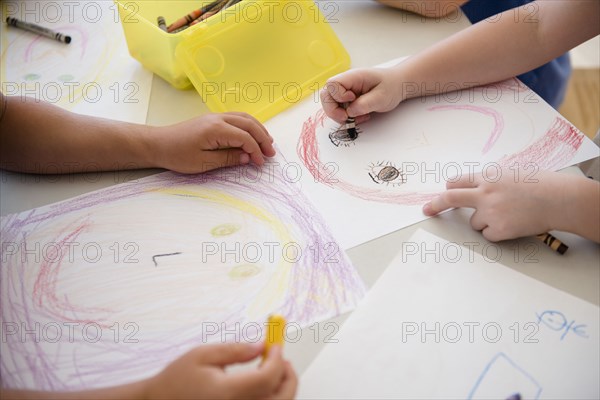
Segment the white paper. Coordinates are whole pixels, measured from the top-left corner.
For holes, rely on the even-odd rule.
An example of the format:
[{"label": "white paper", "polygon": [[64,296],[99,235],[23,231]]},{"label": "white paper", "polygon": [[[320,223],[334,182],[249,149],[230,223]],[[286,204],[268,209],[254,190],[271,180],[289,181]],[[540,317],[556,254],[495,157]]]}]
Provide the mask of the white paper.
[{"label": "white paper", "polygon": [[[2,91],[7,96],[27,96],[52,103],[68,110],[87,115],[105,117],[128,122],[145,123],[152,82],[152,73],[144,68],[129,55],[122,27],[118,17],[117,6],[111,1],[79,1],[75,2],[27,1],[11,1],[2,3],[1,45]],[[44,27],[72,37],[72,42],[67,44],[8,25],[4,22],[9,16]]]},{"label": "white paper", "polygon": [[498,84],[407,101],[389,113],[373,115],[372,120],[358,126],[361,132],[355,141],[332,141],[328,135],[340,126],[325,116],[316,94],[295,107],[268,121],[267,126],[291,164],[290,175],[301,182],[304,190],[325,217],[339,241],[347,249],[425,219],[421,210],[424,203],[445,189],[445,182],[462,173],[483,172],[494,178],[500,166],[520,166],[535,174],[535,168],[555,170],[598,156],[600,152],[596,145],[517,79],[513,79]]},{"label": "white paper", "polygon": [[505,399],[518,392],[525,399],[596,399],[600,396],[599,308],[494,262],[465,248],[420,230],[402,245],[403,252],[397,256],[342,327],[336,338],[338,343],[328,344],[301,377],[298,398],[341,399],[361,398],[428,399]]},{"label": "white paper", "polygon": [[283,314],[292,332],[302,326],[346,312],[354,307],[366,290],[362,280],[315,210],[296,185],[286,181],[281,172],[273,163],[261,169],[250,167],[229,168],[197,175],[183,175],[167,172],[93,192],[59,203],[0,218],[2,249],[0,295],[2,335],[0,358],[0,369],[3,387],[48,390],[72,390],[115,385],[149,377],[164,368],[166,364],[192,347],[209,343],[262,340],[266,318],[271,313]]}]

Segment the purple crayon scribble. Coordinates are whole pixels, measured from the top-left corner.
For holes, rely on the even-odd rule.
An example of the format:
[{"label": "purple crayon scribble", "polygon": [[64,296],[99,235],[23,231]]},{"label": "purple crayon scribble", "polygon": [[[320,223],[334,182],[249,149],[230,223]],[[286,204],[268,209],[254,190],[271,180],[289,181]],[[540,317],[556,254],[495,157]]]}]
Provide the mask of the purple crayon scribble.
[{"label": "purple crayon scribble", "polygon": [[[59,290],[61,268],[66,264],[63,256],[52,257],[39,263],[23,262],[20,257],[3,254],[0,272],[0,319],[3,325],[2,351],[0,355],[0,371],[4,388],[28,388],[42,390],[76,390],[129,382],[155,374],[171,361],[189,349],[215,339],[211,326],[200,321],[179,321],[179,329],[169,329],[170,320],[161,321],[160,330],[148,332],[142,327],[120,325],[120,339],[116,341],[112,314],[123,311],[116,307],[95,307],[81,305]],[[245,304],[234,303],[229,307],[216,307],[210,321],[218,322],[220,329],[233,330],[241,324],[249,327],[245,334],[250,335],[260,327],[270,313],[284,314],[289,321],[302,326],[343,313],[352,308],[365,293],[365,285],[340,247],[335,263],[326,257],[311,257],[311,244],[337,244],[322,218],[303,194],[300,187],[286,180],[283,173],[264,172],[274,170],[263,167],[260,180],[230,179],[232,175],[242,176],[244,166],[200,175],[184,175],[168,172],[83,195],[63,202],[1,218],[2,243],[17,243],[32,247],[31,234],[46,228],[53,235],[43,237],[48,243],[61,243],[80,240],[82,234],[94,234],[94,209],[99,206],[107,207],[123,201],[127,205],[150,193],[167,188],[220,191],[258,207],[279,219],[290,232],[295,242],[303,247],[302,257],[292,265],[283,300],[275,308],[249,321]],[[43,326],[72,324],[74,335],[63,334],[56,342],[32,340],[32,334],[23,341],[20,334],[8,334],[3,328],[17,329],[23,324],[32,328],[37,322]],[[96,342],[85,340],[82,334],[85,326],[101,328],[102,338]],[[176,293],[162,293],[156,298],[157,304],[179,304]],[[114,295],[114,286],[98,284],[89,296]],[[86,269],[94,266],[70,266],[70,273],[85,281]],[[69,221],[59,231],[50,229],[55,221]],[[117,293],[123,298],[122,309],[127,308],[129,292]],[[149,273],[173,270],[152,268],[144,270]],[[228,341],[241,339],[230,333]],[[151,218],[145,226],[145,230],[152,228]],[[135,340],[126,343],[127,334]],[[198,297],[204,288],[198,286]],[[168,200],[163,207],[169,208]]]}]

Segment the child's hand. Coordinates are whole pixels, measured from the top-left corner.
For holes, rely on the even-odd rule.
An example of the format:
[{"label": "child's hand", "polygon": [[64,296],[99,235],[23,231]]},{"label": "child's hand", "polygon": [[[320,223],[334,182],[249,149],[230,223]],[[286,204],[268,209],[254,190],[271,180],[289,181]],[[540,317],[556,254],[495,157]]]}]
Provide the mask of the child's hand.
[{"label": "child's hand", "polygon": [[502,169],[500,176],[485,176],[481,174],[471,175],[463,175],[457,182],[448,182],[446,186],[448,190],[424,205],[423,212],[427,215],[431,216],[453,207],[467,207],[476,209],[470,220],[471,226],[476,230],[482,231],[485,238],[491,241],[497,241],[538,234],[565,227],[560,221],[571,205],[565,195],[573,183],[577,184],[581,178],[547,171],[520,170]]},{"label": "child's hand", "polygon": [[170,126],[155,128],[151,134],[149,147],[152,159],[150,164],[182,173],[198,173],[221,167],[252,163],[262,165],[265,161],[265,157],[271,157],[275,155],[272,138],[263,125],[250,115],[239,112],[226,112],[228,113],[210,114]]},{"label": "child's hand", "polygon": [[291,399],[295,394],[297,383],[297,379],[291,365],[282,358],[281,346],[271,346],[268,356],[264,362],[254,370],[229,373],[224,370],[226,366],[236,363],[247,362],[261,355],[264,345],[234,343],[231,344],[208,345],[196,348],[185,354],[173,362],[160,373],[147,381],[146,392],[146,398],[153,399]]},{"label": "child's hand", "polygon": [[[330,78],[320,94],[323,109],[328,116],[341,124],[350,116],[355,117],[357,123],[361,123],[368,119],[371,112],[386,112],[395,108],[402,101],[401,84],[394,74],[398,73],[393,69],[370,68],[352,70]],[[348,103],[347,109],[342,108],[344,103]]]}]

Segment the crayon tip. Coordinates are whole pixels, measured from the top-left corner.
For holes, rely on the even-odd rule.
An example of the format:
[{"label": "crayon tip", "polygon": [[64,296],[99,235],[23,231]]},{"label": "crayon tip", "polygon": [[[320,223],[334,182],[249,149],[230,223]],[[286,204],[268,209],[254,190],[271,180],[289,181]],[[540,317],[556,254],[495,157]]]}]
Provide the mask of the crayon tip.
[{"label": "crayon tip", "polygon": [[349,137],[353,140],[357,138],[358,134],[356,128],[349,128],[347,131]]}]

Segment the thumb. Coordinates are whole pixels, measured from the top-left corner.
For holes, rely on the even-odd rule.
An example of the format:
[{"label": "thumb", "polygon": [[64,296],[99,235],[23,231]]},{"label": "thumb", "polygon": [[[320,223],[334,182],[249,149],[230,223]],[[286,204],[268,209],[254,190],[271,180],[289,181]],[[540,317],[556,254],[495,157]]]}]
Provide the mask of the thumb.
[{"label": "thumb", "polygon": [[378,112],[389,111],[390,108],[386,106],[385,102],[382,95],[378,90],[375,89],[362,95],[352,102],[346,110],[349,116],[353,117],[357,117],[370,114],[372,112]]},{"label": "thumb", "polygon": [[236,149],[232,148],[233,149],[210,150],[204,151],[202,155],[202,172],[218,168],[248,164],[250,161],[250,155],[241,149],[237,148]]}]

